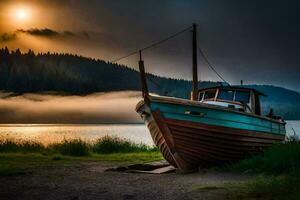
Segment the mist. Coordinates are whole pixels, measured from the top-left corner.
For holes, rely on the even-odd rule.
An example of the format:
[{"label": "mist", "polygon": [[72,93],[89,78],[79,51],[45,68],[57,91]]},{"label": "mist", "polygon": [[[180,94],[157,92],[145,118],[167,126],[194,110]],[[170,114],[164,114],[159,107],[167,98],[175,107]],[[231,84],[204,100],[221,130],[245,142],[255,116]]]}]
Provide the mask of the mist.
[{"label": "mist", "polygon": [[136,91],[124,91],[120,92],[96,93],[84,96],[67,96],[55,93],[41,94],[29,94],[17,95],[10,93],[0,92],[0,123],[57,123],[61,124],[66,123],[88,124],[95,123],[142,123],[141,119],[135,111],[135,106],[138,101],[141,100],[141,93]]}]

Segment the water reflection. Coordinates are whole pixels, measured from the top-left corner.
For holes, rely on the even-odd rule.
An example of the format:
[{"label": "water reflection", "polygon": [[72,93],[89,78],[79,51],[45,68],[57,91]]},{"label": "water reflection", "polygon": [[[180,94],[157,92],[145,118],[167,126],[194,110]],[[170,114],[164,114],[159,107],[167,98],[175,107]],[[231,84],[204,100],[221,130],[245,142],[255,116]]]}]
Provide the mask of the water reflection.
[{"label": "water reflection", "polygon": [[41,142],[46,145],[52,143],[61,141],[65,139],[70,139],[79,138],[88,141],[93,141],[106,135],[117,136],[121,138],[126,138],[131,140],[137,143],[144,143],[149,145],[153,145],[152,139],[147,129],[143,124],[139,125],[79,125],[68,125],[46,124],[6,124],[0,126],[0,138],[10,138],[28,140],[33,140]]},{"label": "water reflection", "polygon": [[[4,124],[0,126],[0,139],[6,138],[10,138],[28,140],[33,140],[41,142],[46,145],[52,143],[61,141],[65,139],[70,139],[79,138],[88,141],[93,141],[106,135],[117,136],[121,138],[129,139],[137,143],[144,143],[149,145],[153,145],[153,142],[149,132],[145,125],[141,124],[135,125],[130,124],[98,125],[68,125],[46,124]],[[287,134],[289,135],[293,134],[293,128],[300,138],[300,121],[287,121]]]}]

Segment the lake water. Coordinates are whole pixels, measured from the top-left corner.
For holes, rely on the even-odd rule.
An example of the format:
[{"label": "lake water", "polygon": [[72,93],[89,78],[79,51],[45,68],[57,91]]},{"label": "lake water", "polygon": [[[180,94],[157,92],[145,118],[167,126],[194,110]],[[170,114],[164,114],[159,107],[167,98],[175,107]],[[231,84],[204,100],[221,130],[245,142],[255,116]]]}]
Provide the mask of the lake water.
[{"label": "lake water", "polygon": [[144,124],[116,124],[86,125],[79,124],[73,125],[43,124],[2,124],[0,127],[0,140],[4,138],[10,138],[26,140],[33,140],[41,142],[47,145],[47,144],[61,141],[65,139],[70,139],[79,138],[88,141],[93,141],[106,135],[115,136],[122,138],[129,139],[136,143],[144,143],[149,145],[153,145],[152,139],[148,130]]},{"label": "lake water", "polygon": [[[46,124],[43,125],[39,124],[2,124],[0,127],[0,140],[6,138],[10,138],[28,140],[33,140],[41,142],[47,145],[47,144],[62,141],[60,140],[78,138],[89,141],[93,141],[106,135],[117,136],[121,138],[129,139],[137,143],[144,143],[149,145],[153,145],[152,139],[148,130],[144,124],[120,124],[98,125],[68,125]],[[293,134],[294,129],[300,138],[300,121],[287,121],[287,127],[286,127],[288,135]]]}]

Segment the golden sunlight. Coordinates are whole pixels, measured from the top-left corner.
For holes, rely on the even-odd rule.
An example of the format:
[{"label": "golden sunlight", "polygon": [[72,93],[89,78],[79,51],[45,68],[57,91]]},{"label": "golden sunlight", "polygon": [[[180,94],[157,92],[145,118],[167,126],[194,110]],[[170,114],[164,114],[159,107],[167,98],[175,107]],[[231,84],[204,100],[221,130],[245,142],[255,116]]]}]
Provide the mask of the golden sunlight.
[{"label": "golden sunlight", "polygon": [[15,25],[24,25],[31,22],[32,20],[32,15],[33,11],[32,8],[27,5],[13,5],[10,9],[10,17],[13,23],[14,21]]},{"label": "golden sunlight", "polygon": [[19,20],[26,20],[28,16],[28,14],[27,10],[20,8],[22,9],[18,9],[16,12],[16,15]]},{"label": "golden sunlight", "polygon": [[25,7],[20,7],[16,8],[14,15],[15,18],[20,21],[25,21],[29,19],[30,15],[29,9]]}]

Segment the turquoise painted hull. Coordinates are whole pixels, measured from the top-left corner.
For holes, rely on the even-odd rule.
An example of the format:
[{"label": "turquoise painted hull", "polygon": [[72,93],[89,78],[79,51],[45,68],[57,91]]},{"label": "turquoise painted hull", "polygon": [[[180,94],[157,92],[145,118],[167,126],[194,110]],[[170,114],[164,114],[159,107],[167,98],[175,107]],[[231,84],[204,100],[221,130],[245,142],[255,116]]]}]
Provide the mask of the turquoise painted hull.
[{"label": "turquoise painted hull", "polygon": [[[151,111],[160,110],[163,114],[165,118],[193,122],[216,126],[220,126],[238,129],[241,129],[258,132],[264,132],[273,134],[286,135],[285,123],[281,123],[274,120],[270,120],[253,115],[246,115],[242,113],[234,112],[226,110],[216,108],[214,109],[205,107],[188,105],[182,105],[166,103],[156,102],[151,102],[150,107]],[[192,115],[186,113],[187,111],[191,112],[200,113],[203,115],[201,116]]]},{"label": "turquoise painted hull", "polygon": [[285,137],[285,122],[278,120],[271,119],[266,117],[238,111],[224,107],[186,100],[166,97],[150,97],[138,104],[136,109],[147,125],[154,142],[158,147],[167,161],[181,171],[186,172],[193,170],[199,166],[216,165],[245,158],[247,155],[259,153],[264,149],[269,147],[275,143],[283,141]]}]

